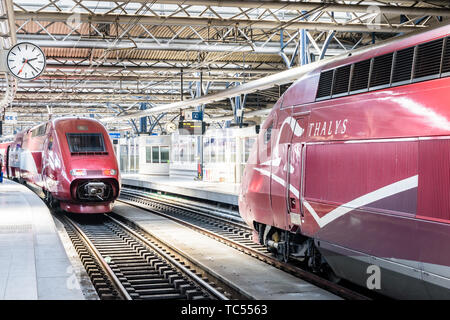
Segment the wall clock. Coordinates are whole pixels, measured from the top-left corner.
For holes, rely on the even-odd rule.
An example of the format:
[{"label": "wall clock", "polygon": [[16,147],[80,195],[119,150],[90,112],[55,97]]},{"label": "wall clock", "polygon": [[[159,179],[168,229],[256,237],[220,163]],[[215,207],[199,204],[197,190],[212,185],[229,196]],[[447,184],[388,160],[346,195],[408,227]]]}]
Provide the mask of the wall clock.
[{"label": "wall clock", "polygon": [[44,54],[40,47],[28,42],[22,42],[15,45],[8,51],[7,56],[7,65],[9,70],[12,75],[22,80],[31,80],[37,78],[44,71],[46,64],[46,59]]}]

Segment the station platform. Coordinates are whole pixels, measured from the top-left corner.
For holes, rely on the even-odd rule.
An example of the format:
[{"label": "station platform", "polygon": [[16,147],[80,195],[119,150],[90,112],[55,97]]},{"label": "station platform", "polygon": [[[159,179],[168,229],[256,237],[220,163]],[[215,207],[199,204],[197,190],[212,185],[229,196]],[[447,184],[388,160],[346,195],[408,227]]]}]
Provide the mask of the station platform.
[{"label": "station platform", "polygon": [[83,275],[79,272],[81,266],[74,264],[66,252],[67,242],[61,239],[57,226],[49,210],[39,197],[25,186],[6,179],[0,185],[0,299],[11,300],[79,300],[92,299],[88,296],[93,292],[82,280]]},{"label": "station platform", "polygon": [[191,260],[206,267],[218,277],[237,288],[247,296],[259,300],[340,300],[341,298],[316,286],[254,258],[220,242],[169,219],[123,203],[117,203],[112,211],[130,220],[146,231],[165,242],[169,243]]},{"label": "station platform", "polygon": [[171,178],[168,176],[163,176],[139,174],[122,174],[121,177],[122,181],[122,185],[127,185],[146,188],[195,198],[209,200],[237,206],[238,202],[239,184],[231,183],[198,181],[188,178]]}]

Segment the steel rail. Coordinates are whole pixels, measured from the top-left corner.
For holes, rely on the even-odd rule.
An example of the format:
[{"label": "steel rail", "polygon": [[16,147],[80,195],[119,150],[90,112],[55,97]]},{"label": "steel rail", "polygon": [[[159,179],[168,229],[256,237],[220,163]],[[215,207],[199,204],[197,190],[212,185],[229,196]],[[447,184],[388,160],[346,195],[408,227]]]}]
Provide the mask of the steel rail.
[{"label": "steel rail", "polygon": [[93,243],[89,239],[85,233],[79,228],[77,224],[70,219],[71,218],[64,217],[65,221],[72,226],[85,242],[91,251],[95,256],[102,266],[112,281],[115,287],[125,300],[133,300],[129,294],[115,274],[104,259]]},{"label": "steel rail", "polygon": [[217,298],[221,300],[230,300],[226,296],[213,287],[190,270],[188,269],[159,248],[149,241],[144,237],[124,224],[118,220],[110,216],[104,215],[125,230],[130,233],[137,238],[146,245],[156,252],[165,259],[178,268],[184,273],[188,275],[192,279],[207,290],[211,294]]}]

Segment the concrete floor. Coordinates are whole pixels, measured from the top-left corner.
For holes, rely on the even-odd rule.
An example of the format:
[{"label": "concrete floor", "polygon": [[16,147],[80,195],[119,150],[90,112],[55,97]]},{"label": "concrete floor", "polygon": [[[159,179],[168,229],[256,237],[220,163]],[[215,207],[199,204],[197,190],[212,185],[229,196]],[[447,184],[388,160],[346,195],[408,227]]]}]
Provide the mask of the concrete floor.
[{"label": "concrete floor", "polygon": [[0,185],[0,299],[14,300],[19,299],[36,300],[34,299],[57,300],[85,299],[79,281],[59,236],[52,217],[47,207],[38,196],[26,187],[17,183],[5,179]]}]

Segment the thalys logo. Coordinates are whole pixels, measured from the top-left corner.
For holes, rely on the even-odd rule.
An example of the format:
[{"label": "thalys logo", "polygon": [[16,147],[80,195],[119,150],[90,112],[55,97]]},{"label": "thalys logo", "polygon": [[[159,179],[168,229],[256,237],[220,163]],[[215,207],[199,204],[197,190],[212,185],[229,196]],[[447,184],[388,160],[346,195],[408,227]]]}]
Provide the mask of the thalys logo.
[{"label": "thalys logo", "polygon": [[313,122],[309,124],[308,136],[328,136],[340,134],[345,134],[347,129],[348,119],[341,120],[317,122]]}]

